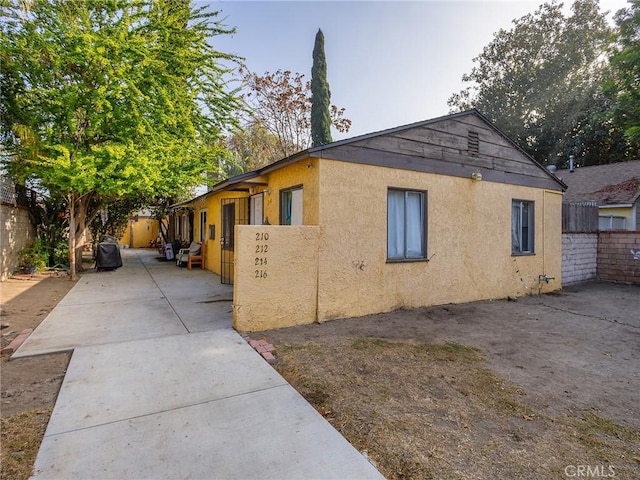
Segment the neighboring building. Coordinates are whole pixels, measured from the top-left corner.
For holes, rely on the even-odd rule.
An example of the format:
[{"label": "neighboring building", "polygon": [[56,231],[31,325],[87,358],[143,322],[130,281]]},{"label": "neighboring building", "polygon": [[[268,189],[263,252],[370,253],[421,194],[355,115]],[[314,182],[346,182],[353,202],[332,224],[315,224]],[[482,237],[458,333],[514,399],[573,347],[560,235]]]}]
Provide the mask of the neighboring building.
[{"label": "neighboring building", "polygon": [[568,188],[565,194],[564,203],[595,202],[599,208],[599,230],[640,230],[640,160],[623,162],[575,168],[573,171],[566,169],[556,171],[556,175],[564,181]]},{"label": "neighboring building", "polygon": [[202,196],[180,205],[194,212],[193,238],[207,241],[207,269],[220,274],[224,283],[234,283],[234,325],[240,330],[258,330],[423,306],[499,298],[551,291],[561,288],[561,219],[563,183],[525,153],[478,112],[473,110],[311,148],[261,169],[226,180]]},{"label": "neighboring building", "polygon": [[130,217],[125,232],[119,242],[121,244],[133,248],[148,248],[155,245],[155,242],[159,235],[159,228],[158,221],[149,210],[143,210]]},{"label": "neighboring building", "polygon": [[22,249],[32,243],[36,237],[36,228],[32,221],[37,200],[35,191],[26,188],[15,184],[0,173],[0,222],[3,227],[0,231],[0,282],[8,279],[21,265],[20,253]]}]

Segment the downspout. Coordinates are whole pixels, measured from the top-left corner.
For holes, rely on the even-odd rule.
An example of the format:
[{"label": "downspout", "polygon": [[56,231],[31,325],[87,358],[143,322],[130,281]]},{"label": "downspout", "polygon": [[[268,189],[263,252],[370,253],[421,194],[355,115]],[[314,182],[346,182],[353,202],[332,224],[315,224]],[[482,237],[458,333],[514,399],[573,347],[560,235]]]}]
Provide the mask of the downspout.
[{"label": "downspout", "polygon": [[322,200],[323,196],[320,191],[322,187],[321,176],[321,161],[317,160],[316,164],[317,166],[315,175],[318,177],[316,179],[318,192],[317,197],[317,213],[318,217],[317,220],[318,232],[316,258],[316,276],[317,274],[316,283],[316,322],[320,324],[320,278],[321,274],[320,270],[321,266],[320,257],[320,253],[323,246],[322,241],[323,243],[324,237],[323,232],[324,228],[321,220],[322,218]]},{"label": "downspout", "polygon": [[[547,274],[546,271],[546,198],[548,194],[546,189],[543,192],[543,207],[542,216],[543,214],[542,223],[542,228],[543,250],[542,265],[543,275],[546,279]],[[539,294],[541,293],[542,285],[539,278]]]}]

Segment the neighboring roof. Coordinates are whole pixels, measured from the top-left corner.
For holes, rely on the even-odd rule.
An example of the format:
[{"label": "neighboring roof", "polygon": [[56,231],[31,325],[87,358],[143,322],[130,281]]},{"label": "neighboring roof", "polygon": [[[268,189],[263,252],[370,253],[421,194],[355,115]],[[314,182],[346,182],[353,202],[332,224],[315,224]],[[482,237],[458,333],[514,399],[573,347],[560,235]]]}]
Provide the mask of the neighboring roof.
[{"label": "neighboring roof", "polygon": [[567,169],[557,170],[555,175],[562,179],[568,187],[564,197],[564,203],[570,203],[588,201],[595,201],[599,206],[612,205],[633,205],[640,197],[640,160],[601,165],[580,167],[571,172]]},{"label": "neighboring roof", "polygon": [[[473,170],[481,170],[485,179],[509,183],[520,178],[528,177],[528,182],[534,181],[535,186],[563,190],[567,187],[562,181],[536,161],[478,111],[473,109],[461,112],[354,137],[307,149],[257,170],[228,179],[214,186],[208,194],[250,184],[249,180],[296,162],[312,157],[324,158],[383,166],[459,176],[469,178]],[[439,152],[440,158],[422,158],[420,154],[414,152],[402,153],[377,150],[371,144],[378,144],[381,137],[392,138],[394,142],[419,143],[413,133],[437,124],[452,121],[464,121],[464,117],[477,119],[476,124],[482,124],[485,130],[502,139],[502,147],[514,148],[519,157],[511,167],[506,168],[503,161],[497,169],[492,162],[481,158],[471,159],[468,164],[462,165],[457,157],[452,161],[450,152]],[[400,166],[394,157],[403,156],[409,159]],[[371,159],[375,151],[377,155],[376,159]],[[415,157],[420,157],[420,161],[414,161]],[[404,133],[412,134],[403,138]]]}]

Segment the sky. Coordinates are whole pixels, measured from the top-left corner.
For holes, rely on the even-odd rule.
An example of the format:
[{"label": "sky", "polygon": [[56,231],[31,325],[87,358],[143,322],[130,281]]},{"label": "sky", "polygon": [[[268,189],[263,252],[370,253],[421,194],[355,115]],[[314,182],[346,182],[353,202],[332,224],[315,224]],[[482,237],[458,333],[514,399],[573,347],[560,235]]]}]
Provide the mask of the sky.
[{"label": "sky", "polygon": [[[535,11],[543,1],[502,0],[498,1],[338,1],[255,1],[230,0],[199,3],[219,12],[218,18],[225,26],[236,28],[236,34],[216,36],[212,42],[216,50],[241,56],[249,70],[258,74],[275,71],[279,69],[302,73],[310,80],[315,35],[320,27],[324,33],[328,80],[331,92],[331,103],[345,108],[345,117],[352,120],[351,130],[344,135],[332,130],[333,139],[338,140],[449,114],[448,98],[465,87],[461,78],[473,68],[473,58],[477,57],[500,29],[511,30],[513,20]],[[601,10],[616,11],[627,6],[626,0],[600,0]]]}]

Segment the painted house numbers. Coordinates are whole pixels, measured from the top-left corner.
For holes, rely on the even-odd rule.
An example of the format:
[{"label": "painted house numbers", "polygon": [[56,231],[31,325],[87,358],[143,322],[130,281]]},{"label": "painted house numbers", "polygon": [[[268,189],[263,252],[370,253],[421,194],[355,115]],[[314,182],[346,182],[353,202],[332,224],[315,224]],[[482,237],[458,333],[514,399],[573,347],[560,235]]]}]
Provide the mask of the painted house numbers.
[{"label": "painted house numbers", "polygon": [[255,254],[256,254],[254,262],[255,270],[255,274],[254,278],[259,279],[266,279],[268,275],[267,268],[268,264],[269,242],[269,232],[255,232]]}]

